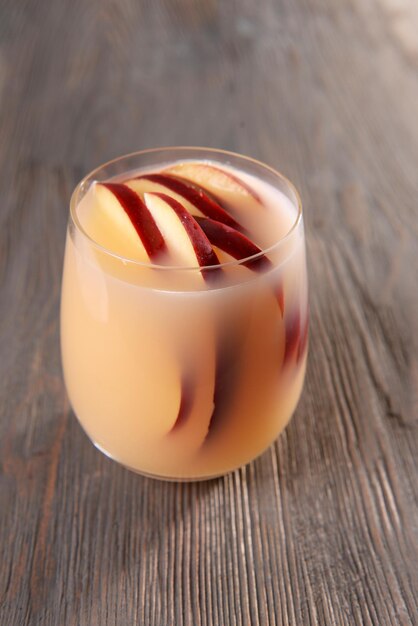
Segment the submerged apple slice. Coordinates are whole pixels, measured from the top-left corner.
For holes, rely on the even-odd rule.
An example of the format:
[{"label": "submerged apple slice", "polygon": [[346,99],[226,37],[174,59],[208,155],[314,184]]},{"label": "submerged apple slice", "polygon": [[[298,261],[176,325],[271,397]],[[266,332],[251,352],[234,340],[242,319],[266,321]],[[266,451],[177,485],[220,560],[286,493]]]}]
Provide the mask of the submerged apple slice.
[{"label": "submerged apple slice", "polygon": [[229,170],[217,166],[209,163],[195,162],[190,161],[177,164],[168,168],[165,172],[169,173],[194,182],[223,200],[235,200],[234,204],[240,206],[239,202],[243,200],[251,200],[256,202],[262,204],[260,197],[253,188]]},{"label": "submerged apple slice", "polygon": [[[262,414],[264,403],[268,403],[271,390],[275,388],[275,378],[277,374],[277,359],[282,360],[284,351],[284,325],[277,311],[277,303],[274,293],[260,285],[255,287],[256,291],[246,295],[239,310],[233,318],[218,331],[217,357],[214,399],[214,407],[205,444],[214,443],[226,452],[227,447],[236,448],[237,433],[251,432],[256,440],[259,436],[259,422],[254,418],[260,409],[259,419],[265,418]],[[221,432],[223,437],[217,437]]]},{"label": "submerged apple slice", "polygon": [[166,242],[171,261],[175,265],[194,267],[199,265],[202,269],[202,275],[207,281],[219,274],[220,268],[215,269],[205,272],[206,268],[219,265],[219,260],[207,237],[196,221],[178,201],[166,194],[153,192],[144,194],[145,203],[152,215]]},{"label": "submerged apple slice", "polygon": [[[187,325],[187,332],[192,328],[192,336],[187,337],[189,347],[189,354],[192,358],[182,360],[181,398],[175,422],[168,434],[179,444],[184,437],[189,448],[191,444],[197,449],[202,443],[207,435],[214,407],[216,364],[216,348],[213,323],[207,311],[197,321],[190,319]],[[196,334],[199,329],[200,335]]]},{"label": "submerged apple slice", "polygon": [[300,310],[295,310],[288,318],[286,321],[286,326],[285,330],[286,334],[285,343],[285,352],[283,362],[283,367],[287,365],[294,360],[298,363],[304,355],[307,346],[309,326],[308,313],[302,316]]},{"label": "submerged apple slice", "polygon": [[206,437],[213,409],[216,368],[216,314],[211,303],[212,298],[204,297],[189,298],[186,307],[182,298],[174,298],[169,294],[161,294],[161,302],[168,302],[163,314],[166,320],[165,329],[177,361],[180,373],[180,400],[175,409],[174,420],[161,443],[168,457],[175,455],[182,459],[189,455],[194,456]]},{"label": "submerged apple slice", "polygon": [[150,191],[162,192],[167,193],[182,203],[189,212],[193,215],[199,215],[211,218],[235,228],[240,231],[245,230],[223,207],[200,188],[189,181],[182,180],[175,176],[165,173],[151,173],[141,175],[126,182],[130,187],[139,193]]},{"label": "submerged apple slice", "polygon": [[299,344],[298,351],[297,360],[300,361],[305,354],[308,345],[309,329],[309,315],[307,311],[302,327]]},{"label": "submerged apple slice", "polygon": [[218,432],[230,409],[239,390],[239,382],[243,331],[242,324],[236,321],[227,328],[223,328],[218,334],[216,349],[216,357],[215,376],[213,398],[213,408],[211,414],[205,441],[211,439]]}]

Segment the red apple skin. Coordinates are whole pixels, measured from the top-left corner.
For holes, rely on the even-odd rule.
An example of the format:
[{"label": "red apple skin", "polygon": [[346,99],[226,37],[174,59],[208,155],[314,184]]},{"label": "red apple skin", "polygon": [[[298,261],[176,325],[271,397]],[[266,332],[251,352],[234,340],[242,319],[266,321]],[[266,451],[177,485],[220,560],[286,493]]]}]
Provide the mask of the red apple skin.
[{"label": "red apple skin", "polygon": [[207,444],[217,432],[222,423],[225,414],[228,410],[233,399],[238,390],[240,367],[240,361],[242,342],[241,334],[237,328],[230,328],[228,335],[226,332],[218,339],[216,351],[216,364],[215,381],[213,402],[214,406],[208,427],[208,431],[204,443]]},{"label": "red apple skin", "polygon": [[[263,251],[247,237],[232,227],[215,220],[208,218],[203,218],[196,216],[195,218],[208,238],[211,244],[219,248],[234,258],[239,260],[256,255]],[[272,268],[271,262],[264,254],[255,259],[249,260],[242,263],[248,268],[261,272]]]},{"label": "red apple skin", "polygon": [[99,183],[109,190],[115,196],[130,219],[151,261],[156,261],[162,254],[167,253],[167,249],[166,244],[149,210],[138,194],[122,183],[106,183]]},{"label": "red apple skin", "polygon": [[285,352],[283,360],[283,368],[287,365],[291,359],[295,359],[297,364],[304,355],[307,347],[308,335],[308,330],[309,322],[307,313],[303,320],[301,317],[300,311],[294,311],[286,322],[286,339]]},{"label": "red apple skin", "polygon": [[181,429],[187,422],[191,414],[193,408],[195,396],[195,389],[196,381],[191,370],[187,374],[183,372],[181,383],[181,397],[179,409],[176,420],[169,433],[174,433]]},{"label": "red apple skin", "polygon": [[286,365],[295,354],[298,349],[301,329],[300,316],[300,311],[295,311],[289,318],[286,322],[286,326],[285,347],[285,352],[283,361],[283,365]]},{"label": "red apple skin", "polygon": [[275,291],[275,293],[277,300],[281,313],[282,319],[284,315],[285,300],[284,297],[284,290],[283,285],[281,282],[276,286]]},{"label": "red apple skin", "polygon": [[309,334],[309,316],[307,312],[301,331],[299,344],[298,348],[297,361],[299,362],[303,357],[306,351],[308,342]]},{"label": "red apple skin", "polygon": [[203,277],[208,282],[218,279],[223,270],[219,267],[220,262],[207,237],[193,216],[175,199],[164,193],[150,192],[150,194],[158,197],[169,205],[179,218],[190,239],[196,255],[197,260],[200,266]]},{"label": "red apple skin", "polygon": [[150,181],[163,186],[181,196],[195,206],[203,215],[228,225],[239,231],[244,231],[244,229],[221,205],[221,203],[214,200],[200,187],[191,183],[192,182],[170,174],[155,173],[157,174],[147,174],[141,175],[135,178]]}]

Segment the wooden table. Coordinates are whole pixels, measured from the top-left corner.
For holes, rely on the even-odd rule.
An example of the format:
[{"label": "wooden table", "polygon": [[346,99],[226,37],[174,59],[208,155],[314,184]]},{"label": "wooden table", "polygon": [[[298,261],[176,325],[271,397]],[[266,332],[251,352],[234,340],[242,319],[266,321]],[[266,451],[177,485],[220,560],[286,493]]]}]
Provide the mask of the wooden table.
[{"label": "wooden table", "polygon": [[[0,4],[0,225],[0,451],[0,621],[2,625],[100,626],[403,625],[418,624],[417,439],[418,381],[417,346],[418,130],[418,9],[415,0],[249,0],[222,2],[213,0],[16,2],[5,0]],[[93,448],[71,413],[60,374],[58,313],[64,238],[70,192],[82,175],[109,158],[147,147],[178,144],[215,146],[246,153],[279,168],[300,187],[306,209],[312,317],[310,359],[304,393],[292,423],[269,451],[249,466],[219,480],[197,484],[168,484],[135,476],[104,457]]]}]

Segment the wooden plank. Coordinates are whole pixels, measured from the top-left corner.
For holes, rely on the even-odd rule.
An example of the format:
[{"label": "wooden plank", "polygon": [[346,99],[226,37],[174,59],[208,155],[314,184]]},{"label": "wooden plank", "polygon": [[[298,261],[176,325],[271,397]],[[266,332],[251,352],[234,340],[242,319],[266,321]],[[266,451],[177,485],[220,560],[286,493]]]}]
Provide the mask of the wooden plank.
[{"label": "wooden plank", "polygon": [[[191,625],[412,625],[418,623],[417,588],[418,323],[417,267],[418,127],[418,13],[414,0],[342,0],[336,4],[323,0],[268,0],[222,3],[200,0],[42,3],[38,0],[27,4],[2,2],[0,25],[0,462],[0,623],[6,625]],[[68,201],[73,185],[90,169],[112,157],[146,147],[178,144],[210,145],[244,152],[278,167],[300,186],[306,209],[312,319],[310,358],[305,390],[293,421],[275,445],[252,465],[217,481],[186,485],[167,484],[133,476],[95,451],[70,412],[61,377],[58,338],[59,290]]]}]

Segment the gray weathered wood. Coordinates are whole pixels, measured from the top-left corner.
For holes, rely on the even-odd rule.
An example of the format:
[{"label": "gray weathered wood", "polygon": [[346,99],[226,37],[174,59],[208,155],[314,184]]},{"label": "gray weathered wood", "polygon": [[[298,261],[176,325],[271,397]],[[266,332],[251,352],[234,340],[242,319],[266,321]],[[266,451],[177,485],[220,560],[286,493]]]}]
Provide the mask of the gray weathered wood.
[{"label": "gray weathered wood", "polygon": [[[5,626],[38,625],[244,626],[255,625],[412,625],[418,623],[417,543],[418,367],[417,361],[418,145],[418,10],[415,0],[272,0],[220,2],[213,0],[12,2],[0,2],[0,463],[0,623]],[[210,145],[247,153],[278,167],[300,187],[306,208],[312,315],[310,360],[304,394],[293,420],[281,438],[264,456],[243,470],[214,482],[183,485],[147,480],[127,472],[94,451],[70,411],[61,379],[58,338],[58,308],[63,244],[70,191],[82,175],[109,158],[146,147],[180,144]]]}]

